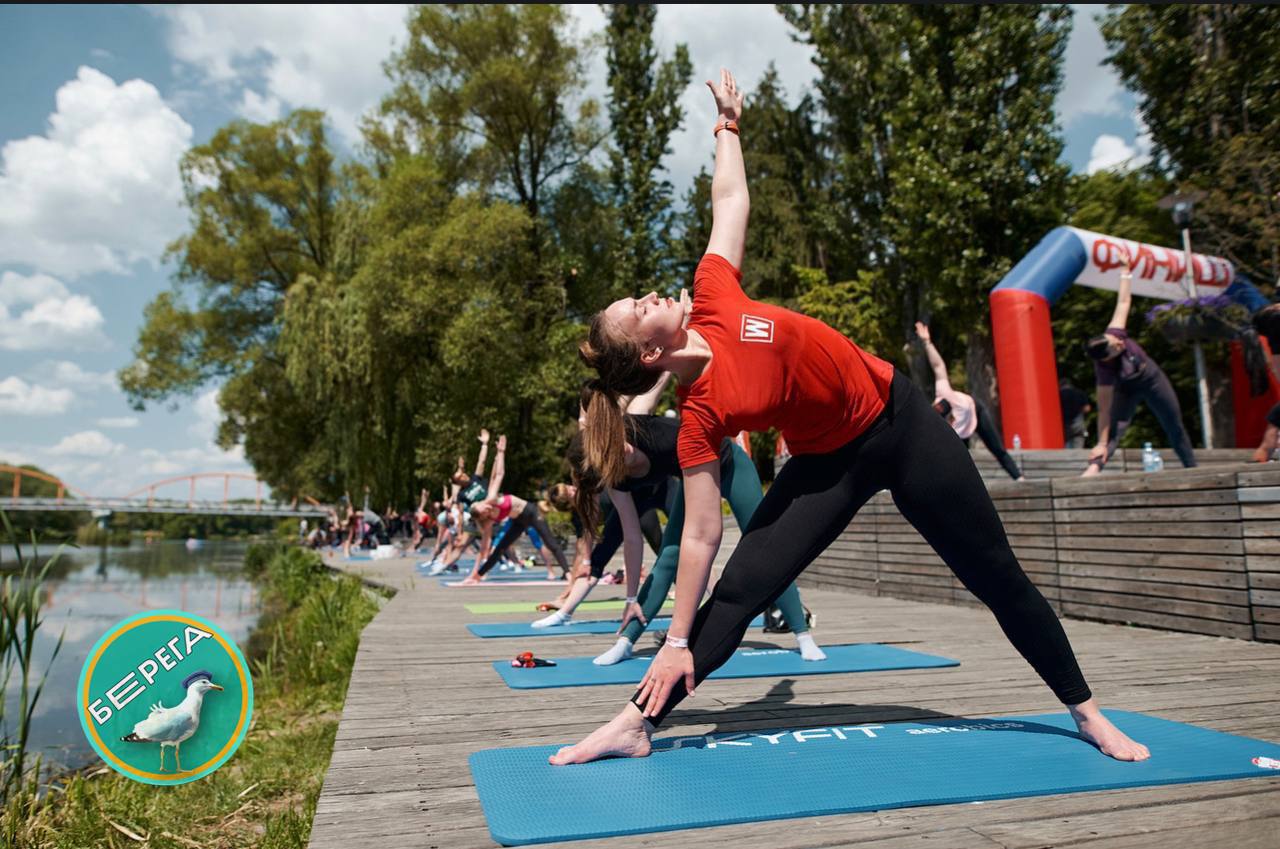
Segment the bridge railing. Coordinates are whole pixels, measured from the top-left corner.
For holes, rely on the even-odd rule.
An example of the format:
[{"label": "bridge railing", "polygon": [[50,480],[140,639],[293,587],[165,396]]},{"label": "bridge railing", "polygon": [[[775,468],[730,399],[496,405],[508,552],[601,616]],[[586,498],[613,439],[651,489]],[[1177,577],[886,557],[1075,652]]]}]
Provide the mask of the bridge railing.
[{"label": "bridge railing", "polygon": [[231,516],[322,517],[328,513],[324,508],[308,504],[286,504],[270,502],[196,501],[182,499],[90,498],[71,499],[64,497],[0,497],[0,508],[8,512],[90,512],[225,515]]}]

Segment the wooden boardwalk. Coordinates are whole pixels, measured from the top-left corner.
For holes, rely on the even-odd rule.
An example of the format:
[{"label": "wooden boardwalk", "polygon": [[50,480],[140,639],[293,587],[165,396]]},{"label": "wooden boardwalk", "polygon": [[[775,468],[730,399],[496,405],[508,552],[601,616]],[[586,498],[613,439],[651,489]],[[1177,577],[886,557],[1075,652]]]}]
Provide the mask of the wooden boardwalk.
[{"label": "wooden boardwalk", "polygon": [[[463,849],[492,846],[466,760],[477,749],[573,742],[613,715],[632,690],[630,686],[511,691],[489,665],[537,643],[540,654],[589,655],[608,647],[609,636],[481,641],[463,628],[472,621],[528,621],[531,616],[478,616],[466,613],[464,602],[550,599],[553,587],[450,589],[413,575],[413,560],[333,564],[397,592],[364,631],[309,843],[313,849]],[[772,849],[858,845],[886,849],[902,847],[1221,847],[1280,847],[1280,782],[1279,777],[1043,797],[779,821],[558,844],[562,846],[654,847],[731,845]],[[810,589],[803,596],[818,618],[815,633],[821,643],[884,642],[957,658],[962,666],[950,669],[711,682],[671,715],[665,734],[879,722],[941,715],[986,716],[1055,711],[1061,707],[1009,645],[986,610]],[[1072,620],[1064,620],[1089,682],[1105,707],[1131,710],[1280,742],[1280,645]],[[753,628],[747,643],[794,646],[791,635],[765,635]],[[563,800],[543,799],[530,787],[530,804],[559,805]],[[603,587],[596,597],[617,596],[616,587]]]}]

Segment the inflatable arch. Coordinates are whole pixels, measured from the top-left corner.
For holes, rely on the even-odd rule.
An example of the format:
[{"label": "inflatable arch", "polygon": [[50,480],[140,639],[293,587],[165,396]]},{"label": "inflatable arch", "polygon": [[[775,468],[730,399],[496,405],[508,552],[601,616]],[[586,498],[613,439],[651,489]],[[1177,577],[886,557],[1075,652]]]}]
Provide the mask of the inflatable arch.
[{"label": "inflatable arch", "polygon": [[[1020,436],[1023,448],[1052,449],[1064,446],[1056,360],[1050,323],[1050,308],[1073,284],[1117,291],[1126,249],[1138,257],[1132,285],[1133,294],[1167,300],[1187,298],[1182,282],[1185,268],[1185,253],[1181,250],[1135,242],[1067,226],[1055,228],[1003,278],[990,294],[992,328],[1005,443],[1010,448],[1015,434]],[[1200,295],[1224,294],[1236,279],[1233,264],[1219,257],[1192,254],[1193,275]]]}]

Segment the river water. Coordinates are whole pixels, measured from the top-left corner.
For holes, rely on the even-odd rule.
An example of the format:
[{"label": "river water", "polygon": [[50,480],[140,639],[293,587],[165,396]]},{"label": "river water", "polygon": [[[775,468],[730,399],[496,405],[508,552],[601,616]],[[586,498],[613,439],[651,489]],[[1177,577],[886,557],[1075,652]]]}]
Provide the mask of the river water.
[{"label": "river water", "polygon": [[[32,681],[47,671],[48,676],[35,712],[28,751],[53,768],[77,768],[97,759],[84,737],[75,705],[75,690],[85,658],[99,638],[117,622],[136,613],[156,609],[179,609],[210,619],[244,649],[249,632],[259,619],[260,607],[255,588],[243,575],[243,559],[247,544],[235,542],[207,542],[190,551],[183,542],[162,542],[123,548],[65,550],[46,582],[47,598],[35,653],[39,662]],[[17,688],[12,681],[6,694],[6,715],[12,728]],[[60,634],[64,643],[50,667],[48,660]]]}]

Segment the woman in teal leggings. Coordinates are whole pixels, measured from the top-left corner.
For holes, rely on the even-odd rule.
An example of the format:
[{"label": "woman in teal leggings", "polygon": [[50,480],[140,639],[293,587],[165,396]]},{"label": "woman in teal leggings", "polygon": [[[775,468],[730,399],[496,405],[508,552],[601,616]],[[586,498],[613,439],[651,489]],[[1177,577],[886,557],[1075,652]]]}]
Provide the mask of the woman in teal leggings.
[{"label": "woman in teal leggings", "polygon": [[[644,585],[635,596],[631,594],[638,579],[639,558],[626,556],[632,548],[642,554],[642,542],[624,539],[624,561],[627,567],[628,595],[621,632],[614,646],[593,661],[598,665],[612,665],[630,657],[636,641],[661,608],[676,577],[684,515],[683,492],[677,485],[658,557]],[[623,419],[626,442],[625,472],[610,486],[610,496],[623,521],[624,537],[633,523],[627,521],[628,492],[675,473],[678,468],[676,444],[680,423],[666,417],[625,415]],[[731,440],[724,439],[720,451],[721,493],[728,501],[739,527],[744,529],[763,498],[761,482],[750,457]],[[775,601],[796,638],[803,659],[817,662],[826,658],[810,634],[797,588],[792,583]],[[602,476],[592,468],[578,438],[570,450],[570,461],[580,492],[596,493],[603,484]],[[583,498],[578,507],[589,525],[596,516]]]}]

